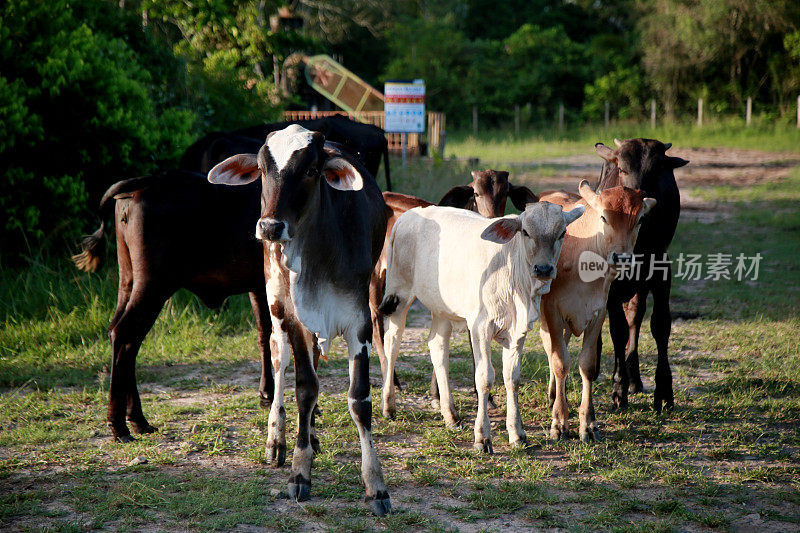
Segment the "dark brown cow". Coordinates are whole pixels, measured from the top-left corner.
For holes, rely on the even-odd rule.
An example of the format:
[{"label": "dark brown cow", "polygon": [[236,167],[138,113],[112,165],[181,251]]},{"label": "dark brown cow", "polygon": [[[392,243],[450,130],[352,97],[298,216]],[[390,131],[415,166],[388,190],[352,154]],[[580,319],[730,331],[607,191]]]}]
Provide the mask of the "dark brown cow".
[{"label": "dark brown cow", "polygon": [[[260,214],[259,200],[260,182],[240,190],[209,184],[203,175],[185,171],[173,170],[154,175],[120,181],[107,190],[99,206],[102,214],[114,205],[119,278],[118,303],[109,328],[112,351],[111,378],[107,419],[114,438],[125,442],[133,440],[125,419],[136,433],[155,432],[143,414],[135,378],[135,360],[142,341],[151,328],[167,299],[182,287],[196,294],[207,305],[218,308],[229,295],[249,292],[258,332],[258,343],[262,360],[260,391],[262,407],[270,407],[274,386],[269,364],[270,354],[268,344],[270,329],[264,285],[262,245],[254,237],[252,229]],[[105,226],[104,221],[100,229],[83,242],[84,251],[73,258],[80,269],[90,271],[98,267]]]},{"label": "dark brown cow", "polygon": [[[644,218],[634,252],[642,261],[638,279],[615,280],[611,285],[608,300],[609,325],[615,353],[615,369],[613,379],[612,399],[619,408],[628,405],[628,392],[641,392],[643,388],[639,368],[638,342],[640,329],[646,310],[648,293],[653,293],[653,310],[651,320],[651,331],[657,346],[658,357],[655,381],[654,409],[659,412],[665,407],[672,408],[674,404],[671,371],[668,358],[668,343],[671,330],[671,316],[669,302],[672,274],[667,251],[675,232],[680,214],[680,195],[673,170],[688,164],[686,160],[665,155],[671,144],[649,139],[628,139],[623,142],[615,139],[618,149],[614,150],[598,142],[594,149],[607,163],[596,190],[600,192],[619,185],[642,190],[644,194],[657,200],[656,207]],[[598,363],[602,346],[598,340]],[[663,261],[662,265],[654,265],[654,261]],[[652,267],[663,266],[666,270]]]},{"label": "dark brown cow", "polygon": [[258,154],[240,154],[225,160],[210,171],[208,178],[211,182],[240,186],[261,179],[261,217],[255,225],[255,233],[264,243],[265,274],[273,331],[270,341],[275,372],[276,394],[270,413],[266,455],[273,460],[285,442],[282,388],[290,351],[294,354],[298,416],[297,440],[288,487],[290,496],[301,502],[309,498],[313,455],[312,414],[318,398],[319,383],[314,366],[316,346],[325,354],[333,337],[343,335],[348,345],[350,382],[347,406],[359,432],[362,456],[362,478],[366,487],[366,499],[372,511],[381,517],[391,510],[390,501],[372,439],[371,426],[372,412],[369,377],[369,355],[372,326],[369,309],[369,281],[382,248],[386,232],[386,207],[376,182],[363,165],[339,147],[326,143],[323,134],[292,125],[269,136]]}]

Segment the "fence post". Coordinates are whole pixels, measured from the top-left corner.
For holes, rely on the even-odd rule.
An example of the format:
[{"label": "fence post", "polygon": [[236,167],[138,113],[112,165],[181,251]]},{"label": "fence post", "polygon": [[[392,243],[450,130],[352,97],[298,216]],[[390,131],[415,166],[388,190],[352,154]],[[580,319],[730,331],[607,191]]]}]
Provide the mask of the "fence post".
[{"label": "fence post", "polygon": [[559,106],[558,115],[558,124],[559,130],[563,130],[564,128],[564,104],[560,102]]},{"label": "fence post", "polygon": [[800,94],[797,99],[797,128],[800,129]]},{"label": "fence post", "polygon": [[751,121],[752,105],[752,98],[748,96],[747,100],[746,109],[746,125],[749,126]]},{"label": "fence post", "polygon": [[697,121],[697,125],[698,127],[702,127],[703,119],[703,99],[699,97],[698,102]]},{"label": "fence post", "polygon": [[519,105],[515,105],[515,114],[514,118],[515,134],[517,136],[519,136],[520,130],[520,107]]},{"label": "fence post", "polygon": [[477,136],[478,132],[478,115],[477,106],[473,104],[473,110],[472,108],[473,114],[473,133],[476,137]]},{"label": "fence post", "polygon": [[607,100],[605,103],[604,124],[605,129],[609,129],[610,115],[610,104]]},{"label": "fence post", "polygon": [[653,129],[655,129],[656,125],[656,104],[655,99],[651,99],[651,115],[650,113],[651,127]]}]

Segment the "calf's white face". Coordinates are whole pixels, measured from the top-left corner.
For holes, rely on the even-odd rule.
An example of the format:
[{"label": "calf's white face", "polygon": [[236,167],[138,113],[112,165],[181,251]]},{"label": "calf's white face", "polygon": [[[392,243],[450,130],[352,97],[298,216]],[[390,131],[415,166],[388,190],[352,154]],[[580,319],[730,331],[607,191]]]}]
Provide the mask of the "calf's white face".
[{"label": "calf's white face", "polygon": [[357,169],[334,149],[324,147],[325,139],[321,133],[308,130],[299,125],[293,124],[284,129],[270,134],[258,154],[240,154],[227,159],[217,165],[209,172],[208,179],[211,183],[231,185],[243,185],[262,177],[261,216],[255,228],[256,238],[273,242],[288,242],[294,237],[298,221],[308,206],[310,200],[321,186],[343,191],[356,191],[363,188],[363,178]]},{"label": "calf's white face", "polygon": [[584,212],[585,206],[578,206],[565,213],[560,205],[546,202],[529,203],[522,214],[503,217],[486,228],[481,236],[484,239],[501,244],[508,243],[516,237],[524,250],[532,277],[546,283],[555,278],[557,274],[556,268],[567,225],[578,219]]}]

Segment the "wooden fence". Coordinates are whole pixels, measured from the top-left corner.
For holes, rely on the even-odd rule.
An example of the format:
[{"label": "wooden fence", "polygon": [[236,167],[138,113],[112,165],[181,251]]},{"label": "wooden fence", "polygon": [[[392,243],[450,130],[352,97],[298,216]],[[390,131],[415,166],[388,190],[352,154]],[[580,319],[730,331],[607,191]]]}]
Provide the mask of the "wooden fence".
[{"label": "wooden fence", "polygon": [[[427,131],[423,134],[408,134],[407,145],[408,155],[420,155],[421,143],[421,136],[425,135],[429,150],[436,149],[440,154],[444,153],[446,138],[446,117],[444,113],[438,112],[427,112]],[[285,111],[284,120],[309,120],[337,115],[342,115],[361,122],[372,124],[384,129],[385,121],[385,115],[383,111],[364,111],[354,115],[341,111]],[[386,133],[390,151],[400,153],[402,146],[402,134]]]}]

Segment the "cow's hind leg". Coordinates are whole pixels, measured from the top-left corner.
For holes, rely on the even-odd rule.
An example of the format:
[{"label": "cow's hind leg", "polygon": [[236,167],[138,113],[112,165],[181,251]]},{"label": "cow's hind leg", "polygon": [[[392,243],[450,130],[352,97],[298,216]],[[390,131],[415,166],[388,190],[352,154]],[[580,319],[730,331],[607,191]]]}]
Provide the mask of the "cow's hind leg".
[{"label": "cow's hind leg", "polygon": [[658,357],[655,383],[654,408],[657,412],[661,412],[662,408],[670,409],[674,408],[674,396],[672,384],[672,376],[668,356],[668,345],[672,322],[669,301],[671,282],[671,271],[669,271],[667,281],[657,281],[653,288],[654,305],[651,320],[651,331],[657,345]]},{"label": "cow's hind leg", "polygon": [[629,330],[629,337],[626,349],[626,362],[629,379],[629,392],[634,393],[641,393],[643,390],[643,384],[641,379],[638,348],[639,336],[642,323],[646,310],[647,293],[647,289],[640,289],[631,299],[626,305],[625,312]]},{"label": "cow's hind leg", "polygon": [[270,349],[271,322],[266,294],[262,292],[251,292],[249,295],[254,316],[255,323],[258,336],[258,345],[262,363],[259,390],[260,407],[266,410],[270,410],[274,397],[274,380],[272,372]]},{"label": "cow's hind leg", "polygon": [[109,331],[112,348],[112,359],[107,420],[116,441],[128,442],[133,440],[125,420],[130,424],[135,433],[149,433],[157,430],[149,424],[143,413],[136,383],[135,367],[136,357],[142,342],[154,323],[166,299],[167,292],[160,292],[152,289],[146,292],[134,286],[131,297],[126,305],[125,310]]},{"label": "cow's hind leg", "polygon": [[[440,403],[440,399],[437,376],[435,368],[433,369],[431,377],[430,393],[432,400],[432,404],[435,409],[439,409]],[[473,364],[473,373],[476,371],[474,354],[472,350],[471,334],[469,328],[467,328],[467,333],[471,359]],[[488,402],[488,407],[492,409],[498,408],[490,392]],[[476,399],[479,397],[477,387],[473,382],[473,388]]]},{"label": "cow's hind leg", "polygon": [[434,374],[439,382],[441,412],[448,428],[454,429],[458,427],[460,422],[453,401],[449,384],[449,344],[452,327],[451,320],[433,315],[431,325],[430,338],[428,342],[431,359],[434,369]]},{"label": "cow's hind leg", "polygon": [[370,317],[365,316],[359,328],[351,328],[346,338],[348,344],[350,385],[348,392],[348,403],[349,411],[358,431],[361,446],[362,458],[361,470],[366,492],[365,500],[375,515],[383,516],[391,511],[390,498],[384,482],[381,465],[375,451],[371,432],[372,406],[370,392],[369,369],[370,339],[372,335]]},{"label": "cow's hind leg", "polygon": [[406,322],[407,313],[413,298],[406,300],[398,300],[398,304],[396,309],[388,318],[388,325],[385,336],[384,343],[387,358],[385,374],[383,377],[382,404],[382,411],[384,416],[388,418],[394,418],[396,413],[396,400],[394,383],[395,367],[399,353],[399,349]]},{"label": "cow's hind leg", "polygon": [[315,337],[296,321],[292,321],[290,328],[290,340],[295,362],[296,394],[298,412],[297,425],[297,439],[293,456],[291,473],[288,484],[288,490],[289,496],[299,502],[307,500],[310,496],[311,480],[311,471],[314,453],[312,441],[312,425],[314,409],[318,400],[319,384],[313,359],[315,341]]}]

